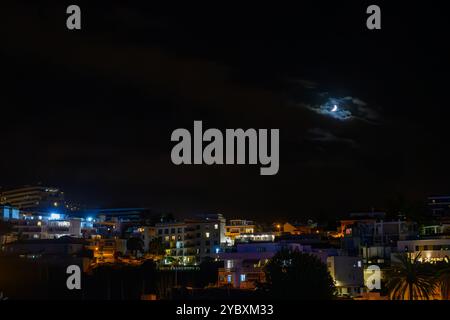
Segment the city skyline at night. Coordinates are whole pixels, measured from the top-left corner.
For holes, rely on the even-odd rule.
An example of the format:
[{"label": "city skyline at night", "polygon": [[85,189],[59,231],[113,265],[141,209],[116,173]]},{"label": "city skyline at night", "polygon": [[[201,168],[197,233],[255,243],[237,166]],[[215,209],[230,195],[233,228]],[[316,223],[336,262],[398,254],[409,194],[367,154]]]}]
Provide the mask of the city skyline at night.
[{"label": "city skyline at night", "polygon": [[[292,3],[237,3],[219,2],[170,4],[113,0],[90,2],[44,1],[29,3],[21,1],[6,2],[1,11],[0,71],[3,78],[0,99],[0,304],[19,301],[21,309],[42,310],[29,306],[28,301],[89,301],[99,313],[124,310],[129,318],[141,305],[148,316],[207,318],[254,315],[266,319],[292,318],[292,310],[301,317],[304,307],[324,318],[370,314],[382,319],[390,313],[383,306],[414,306],[395,300],[434,300],[429,313],[450,298],[450,161],[448,125],[449,22],[447,11],[441,2],[415,4],[409,1],[296,1]],[[365,303],[375,299],[382,309]],[[126,301],[140,301],[133,306],[120,305]],[[94,315],[73,306],[85,316]],[[359,313],[353,306],[368,308]],[[96,301],[118,301],[102,305]]]}]

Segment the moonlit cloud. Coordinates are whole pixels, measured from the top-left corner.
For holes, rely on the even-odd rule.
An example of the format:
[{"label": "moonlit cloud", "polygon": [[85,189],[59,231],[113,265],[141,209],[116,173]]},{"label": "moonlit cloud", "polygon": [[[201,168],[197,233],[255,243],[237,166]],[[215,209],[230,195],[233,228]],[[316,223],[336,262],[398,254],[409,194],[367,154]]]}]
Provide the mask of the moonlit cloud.
[{"label": "moonlit cloud", "polygon": [[325,116],[341,121],[359,120],[374,124],[378,123],[381,119],[377,111],[361,99],[353,97],[333,97],[326,93],[322,93],[318,95],[323,102],[315,104],[309,103],[300,103],[299,105],[316,113]]},{"label": "moonlit cloud", "polygon": [[[382,119],[375,108],[365,101],[357,97],[348,95],[346,96],[339,96],[335,95],[330,91],[326,91],[320,90],[319,85],[314,81],[301,79],[290,82],[295,84],[294,88],[291,92],[291,97],[290,97],[295,105],[300,106],[316,113],[339,121],[344,121],[357,120],[366,122],[372,124],[376,124]],[[297,90],[303,93],[302,97],[298,95]]]},{"label": "moonlit cloud", "polygon": [[323,104],[315,106],[310,106],[309,109],[319,114],[323,115],[328,116],[335,119],[344,121],[352,119],[352,114],[350,110],[346,108],[346,106],[341,99],[334,98],[330,98]]}]

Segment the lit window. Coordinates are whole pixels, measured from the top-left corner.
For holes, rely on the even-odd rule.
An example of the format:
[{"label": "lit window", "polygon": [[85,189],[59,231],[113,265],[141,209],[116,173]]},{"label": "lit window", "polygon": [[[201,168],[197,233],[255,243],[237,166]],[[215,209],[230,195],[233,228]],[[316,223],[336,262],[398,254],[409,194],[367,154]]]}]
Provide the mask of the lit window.
[{"label": "lit window", "polygon": [[165,241],[169,241],[169,236],[165,236]]},{"label": "lit window", "polygon": [[208,238],[210,237],[210,233],[208,232],[205,233],[207,239]]},{"label": "lit window", "polygon": [[214,226],[214,230],[215,228],[217,231],[218,227],[218,224],[215,224]]},{"label": "lit window", "polygon": [[246,275],[245,274],[241,274],[240,277],[240,281],[242,282],[246,281]]},{"label": "lit window", "polygon": [[231,275],[227,275],[227,282],[230,283],[231,283],[232,279],[232,276]]}]

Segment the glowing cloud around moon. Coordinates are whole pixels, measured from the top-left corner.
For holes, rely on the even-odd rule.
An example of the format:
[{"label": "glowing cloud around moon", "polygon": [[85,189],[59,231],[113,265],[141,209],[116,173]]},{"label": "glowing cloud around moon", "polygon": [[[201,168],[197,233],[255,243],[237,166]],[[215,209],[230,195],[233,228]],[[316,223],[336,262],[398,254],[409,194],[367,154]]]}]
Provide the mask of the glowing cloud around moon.
[{"label": "glowing cloud around moon", "polygon": [[315,106],[309,106],[309,109],[313,111],[322,115],[328,116],[335,119],[343,121],[353,118],[350,106],[346,103],[345,99],[333,98],[329,98],[325,103]]}]

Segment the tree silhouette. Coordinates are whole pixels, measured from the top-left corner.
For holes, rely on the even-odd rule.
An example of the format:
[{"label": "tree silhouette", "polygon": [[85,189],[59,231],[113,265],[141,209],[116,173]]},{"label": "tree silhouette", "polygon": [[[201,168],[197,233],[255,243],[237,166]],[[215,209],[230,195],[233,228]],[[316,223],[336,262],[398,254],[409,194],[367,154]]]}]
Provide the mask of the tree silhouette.
[{"label": "tree silhouette", "polygon": [[0,219],[0,236],[2,236],[12,232],[12,226],[10,222],[3,220]]},{"label": "tree silhouette", "polygon": [[396,300],[428,300],[432,295],[434,290],[435,284],[433,277],[432,271],[429,264],[420,262],[419,259],[422,253],[419,253],[413,256],[407,253],[402,254],[397,254],[396,256],[400,263],[393,265],[386,275],[387,280],[386,287],[391,299]]},{"label": "tree silhouette", "polygon": [[[13,228],[12,229],[12,225],[10,222],[2,220],[0,220],[0,239],[1,241],[3,236],[8,234],[12,232]],[[0,241],[0,246],[3,245],[2,241],[1,243]]]},{"label": "tree silhouette", "polygon": [[436,273],[436,288],[439,290],[441,297],[442,300],[450,300],[450,263],[448,259],[448,257],[445,262],[442,262],[436,265],[437,272]]},{"label": "tree silhouette", "polygon": [[302,253],[297,250],[293,251],[291,250],[283,249],[276,254],[268,263],[265,267],[266,282],[262,287],[273,297],[279,299],[286,299],[319,300],[332,299],[335,293],[335,289],[333,280],[327,269],[327,267],[318,257],[306,253]]},{"label": "tree silhouette", "polygon": [[136,256],[138,251],[141,252],[143,252],[144,244],[142,239],[136,237],[132,237],[127,240],[127,250],[128,250],[135,256]]},{"label": "tree silhouette", "polygon": [[151,254],[159,256],[164,254],[165,250],[164,246],[160,238],[157,237],[149,241],[149,248],[148,252]]}]

